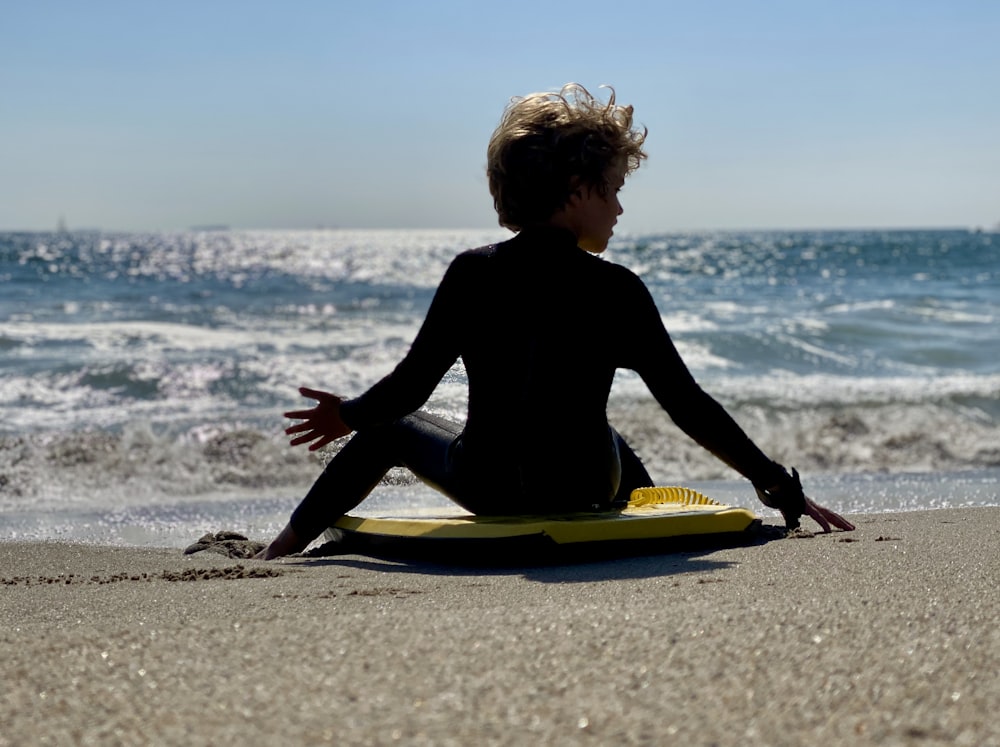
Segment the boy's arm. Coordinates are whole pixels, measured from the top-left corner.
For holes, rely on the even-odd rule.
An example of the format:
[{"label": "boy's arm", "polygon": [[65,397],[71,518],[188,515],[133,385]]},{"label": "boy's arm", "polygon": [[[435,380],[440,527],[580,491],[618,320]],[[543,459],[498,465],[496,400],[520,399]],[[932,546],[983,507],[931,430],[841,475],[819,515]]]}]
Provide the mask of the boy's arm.
[{"label": "boy's arm", "polygon": [[763,503],[781,511],[789,528],[796,528],[801,514],[809,515],[827,532],[831,526],[847,530],[855,528],[849,522],[805,496],[796,472],[789,473],[783,466],[767,457],[720,404],[698,385],[682,359],[663,324],[653,300],[644,284],[636,277],[638,287],[629,296],[635,304],[625,326],[636,332],[630,338],[633,349],[628,355],[631,361],[630,367],[637,371],[658,402],[686,434],[725,463],[750,480]]},{"label": "boy's arm", "polygon": [[394,370],[359,397],[342,402],[339,415],[347,425],[355,430],[392,421],[411,413],[424,404],[447,371],[459,357],[461,334],[463,326],[463,263],[460,256],[450,266],[436,292],[424,321],[407,354]]}]

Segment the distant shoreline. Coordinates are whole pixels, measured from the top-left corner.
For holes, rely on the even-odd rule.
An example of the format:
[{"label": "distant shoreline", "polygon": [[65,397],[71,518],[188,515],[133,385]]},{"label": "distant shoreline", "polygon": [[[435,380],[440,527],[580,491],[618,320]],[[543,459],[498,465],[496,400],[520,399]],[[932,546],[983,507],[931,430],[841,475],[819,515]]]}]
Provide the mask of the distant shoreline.
[{"label": "distant shoreline", "polygon": [[[35,234],[39,235],[80,234],[133,235],[203,233],[283,233],[350,232],[424,232],[431,233],[454,232],[498,232],[508,235],[512,235],[508,230],[498,226],[434,227],[396,227],[326,226],[283,228],[251,228],[230,226],[225,224],[208,224],[180,228],[138,229],[107,229],[91,227],[79,228],[32,229],[16,228],[0,229],[0,235],[14,235]],[[932,226],[808,227],[776,228],[772,227],[744,228],[682,228],[643,230],[632,230],[625,227],[617,234],[619,238],[631,236],[666,235],[812,233],[930,232],[934,233],[957,232],[991,235],[1000,233],[1000,223],[992,228],[984,226]]]}]

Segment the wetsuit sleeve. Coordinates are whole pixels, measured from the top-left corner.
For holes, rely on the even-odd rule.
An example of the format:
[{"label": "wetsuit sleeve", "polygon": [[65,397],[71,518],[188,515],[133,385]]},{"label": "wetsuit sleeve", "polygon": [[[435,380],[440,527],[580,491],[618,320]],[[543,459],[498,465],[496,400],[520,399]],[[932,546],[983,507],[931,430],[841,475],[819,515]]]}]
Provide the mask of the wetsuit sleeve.
[{"label": "wetsuit sleeve", "polygon": [[758,448],[720,404],[698,385],[679,354],[664,325],[650,293],[640,279],[632,273],[632,286],[627,294],[630,313],[626,317],[625,351],[626,367],[636,371],[659,403],[674,421],[687,435],[756,485],[769,487],[785,477],[784,468],[770,459]]},{"label": "wetsuit sleeve", "polygon": [[345,423],[356,430],[393,421],[414,411],[424,404],[447,371],[459,357],[463,312],[463,263],[460,256],[450,266],[436,292],[424,321],[406,356],[393,371],[360,396],[342,403],[340,413]]}]

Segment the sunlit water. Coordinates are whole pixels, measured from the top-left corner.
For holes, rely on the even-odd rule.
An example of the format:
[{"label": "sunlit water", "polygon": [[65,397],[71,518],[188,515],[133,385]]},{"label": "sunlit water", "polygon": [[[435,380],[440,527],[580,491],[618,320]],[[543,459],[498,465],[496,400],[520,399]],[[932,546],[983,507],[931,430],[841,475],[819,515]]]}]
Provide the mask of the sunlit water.
[{"label": "sunlit water", "polygon": [[[319,460],[284,446],[281,412],[298,406],[296,387],[302,383],[356,395],[387,372],[404,355],[449,260],[461,249],[503,239],[501,231],[327,231],[319,232],[218,232],[167,234],[0,234],[0,537],[65,538],[133,544],[182,545],[206,530],[229,528],[260,535],[274,530],[321,467]],[[899,231],[654,235],[617,237],[605,257],[638,271],[652,290],[668,328],[698,380],[728,408],[767,453],[801,471],[813,496],[847,512],[1000,504],[1000,355],[998,235],[951,231]],[[755,506],[748,484],[677,432],[634,375],[620,373],[608,409],[613,422],[639,450],[658,483],[691,485],[724,500]],[[447,505],[439,496],[396,472],[362,508],[372,513],[412,505]],[[465,372],[456,364],[429,401],[428,408],[461,420],[465,405]]]}]

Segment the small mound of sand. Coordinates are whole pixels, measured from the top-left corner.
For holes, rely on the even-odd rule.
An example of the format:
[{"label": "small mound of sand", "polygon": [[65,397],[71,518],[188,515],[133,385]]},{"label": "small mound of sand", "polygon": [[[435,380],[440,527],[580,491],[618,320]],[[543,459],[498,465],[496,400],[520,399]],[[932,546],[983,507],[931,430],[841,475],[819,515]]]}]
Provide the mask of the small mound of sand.
[{"label": "small mound of sand", "polygon": [[214,534],[210,533],[203,536],[196,542],[185,549],[184,554],[191,554],[203,551],[207,551],[227,556],[231,558],[246,559],[251,558],[265,548],[265,544],[261,542],[250,540],[246,537],[235,532],[222,530]]}]

